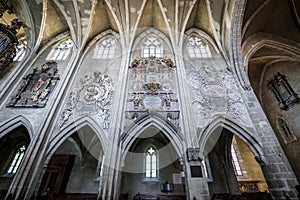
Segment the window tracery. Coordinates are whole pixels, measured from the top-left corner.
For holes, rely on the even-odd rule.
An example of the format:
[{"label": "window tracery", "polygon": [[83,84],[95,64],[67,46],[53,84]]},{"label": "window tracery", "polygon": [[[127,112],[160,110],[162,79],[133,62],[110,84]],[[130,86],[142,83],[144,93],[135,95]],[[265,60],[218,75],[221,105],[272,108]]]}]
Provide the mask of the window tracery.
[{"label": "window tracery", "polygon": [[209,47],[206,43],[205,41],[204,41],[200,38],[196,36],[192,36],[187,39],[187,48],[190,58],[211,58],[212,56]]},{"label": "window tracery", "polygon": [[66,60],[66,59],[71,52],[73,45],[73,41],[71,39],[67,39],[61,42],[57,45],[52,48],[46,59],[47,60],[52,60],[56,61],[61,60]]},{"label": "window tracery", "polygon": [[158,40],[158,38],[151,36],[153,37],[148,37],[144,42],[142,46],[142,57],[147,58],[151,57],[156,57],[158,58],[163,57],[163,46],[162,42]]},{"label": "window tracery", "polygon": [[93,54],[93,58],[96,59],[112,59],[115,53],[116,49],[116,40],[114,38],[110,37],[97,44]]}]

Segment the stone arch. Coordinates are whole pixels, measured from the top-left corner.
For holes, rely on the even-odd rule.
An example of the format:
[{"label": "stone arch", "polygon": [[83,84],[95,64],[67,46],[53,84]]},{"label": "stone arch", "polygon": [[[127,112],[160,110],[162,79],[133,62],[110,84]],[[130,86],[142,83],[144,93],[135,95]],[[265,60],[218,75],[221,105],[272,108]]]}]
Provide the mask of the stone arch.
[{"label": "stone arch", "polygon": [[82,61],[85,57],[87,53],[94,45],[103,40],[106,38],[111,36],[115,38],[116,41],[119,41],[120,37],[120,35],[114,31],[110,29],[108,30],[107,30],[97,35],[90,41],[85,49],[85,51],[83,53],[80,63],[82,62]]},{"label": "stone arch", "polygon": [[184,45],[185,40],[189,37],[192,36],[199,36],[199,37],[204,39],[208,42],[210,46],[212,46],[215,52],[219,54],[221,53],[219,51],[217,45],[211,36],[209,35],[204,31],[199,29],[193,28],[192,28],[185,32],[186,36],[186,37],[183,41],[181,45]]},{"label": "stone arch", "polygon": [[213,136],[214,132],[220,134],[217,129],[222,129],[224,128],[236,135],[243,140],[243,141],[251,150],[255,156],[259,158],[264,155],[262,155],[262,148],[260,142],[254,136],[254,134],[252,134],[248,131],[243,128],[237,123],[236,123],[232,120],[222,117],[218,116],[220,117],[215,118],[205,129],[201,135],[199,140],[200,152],[204,154],[208,150],[205,150],[207,143],[208,145],[209,138]]},{"label": "stone arch", "polygon": [[[300,58],[300,45],[295,42],[275,35],[266,33],[258,33],[248,38],[244,43],[242,48],[244,60],[244,64],[247,74],[247,78],[250,82],[250,84],[253,84],[250,79],[249,70],[249,63],[251,58],[255,53],[264,48],[268,48],[280,51],[282,54],[275,55],[271,55],[273,60],[265,64],[265,66],[262,71],[259,82],[259,87],[263,87],[264,82],[266,74],[268,67],[274,64],[287,61],[288,62],[298,62]],[[261,89],[257,94],[258,99],[262,102],[262,97],[263,95]]]},{"label": "stone arch", "polygon": [[248,71],[248,64],[250,59],[256,52],[262,48],[266,47],[276,49],[288,54],[292,56],[286,57],[286,59],[293,60],[299,60],[300,54],[300,48],[299,44],[293,41],[285,39],[275,35],[266,33],[259,33],[247,38],[247,39],[243,44],[242,48],[242,52],[244,56],[244,66],[246,66],[246,71]]},{"label": "stone arch", "polygon": [[[50,47],[51,47],[56,44],[60,42],[69,38],[71,38],[70,35],[71,34],[67,31],[65,32],[64,32],[54,37],[47,43],[45,45],[42,49],[38,51],[36,56],[35,59],[36,59],[46,50]],[[36,61],[31,62],[33,63]]]},{"label": "stone arch", "polygon": [[[66,193],[75,193],[79,191],[85,193],[90,190],[91,190],[95,193],[101,181],[100,177],[104,160],[104,155],[106,155],[106,147],[108,146],[103,132],[96,122],[90,117],[86,116],[78,119],[67,126],[55,135],[56,136],[49,141],[49,146],[45,155],[45,159],[43,162],[44,168],[39,177],[39,182],[36,189],[41,193],[45,190],[46,186],[50,188],[50,192],[54,191],[56,194],[59,190],[61,194]],[[82,184],[90,185],[86,187],[81,187],[79,183],[74,181],[78,179],[84,182]],[[49,183],[46,181],[50,178],[54,178],[55,184]],[[58,178],[53,177],[52,169],[56,169],[57,176]]]},{"label": "stone arch", "polygon": [[168,120],[163,118],[157,114],[152,113],[143,116],[135,121],[135,123],[133,124],[121,135],[119,143],[122,144],[122,159],[121,157],[122,163],[123,163],[126,157],[128,151],[135,140],[137,138],[147,129],[150,127],[153,127],[161,131],[171,142],[178,156],[182,156],[184,152],[183,151],[183,144],[184,140],[182,134],[180,134],[178,130],[172,123],[168,122]]},{"label": "stone arch", "polygon": [[[255,133],[252,133],[246,130],[233,120],[220,117],[218,117],[212,121],[210,125],[206,127],[200,139],[200,154],[204,159],[206,168],[206,172],[208,175],[208,179],[213,181],[208,183],[211,195],[221,193],[227,193],[231,195],[247,195],[246,193],[242,194],[241,184],[243,184],[243,180],[259,180],[260,182],[259,186],[257,185],[251,190],[263,192],[268,188],[266,180],[268,176],[265,166],[270,164],[270,160],[265,157],[263,149],[259,140],[255,137]],[[238,163],[233,161],[233,158],[238,159]],[[268,195],[267,193],[263,193],[261,194]],[[235,157],[232,155],[239,155]]]},{"label": "stone arch", "polygon": [[[120,139],[119,143],[122,148],[121,150],[120,165],[121,177],[119,180],[120,184],[120,195],[130,196],[128,199],[137,198],[140,192],[148,198],[157,197],[161,194],[160,186],[162,182],[172,181],[172,174],[182,172],[183,168],[182,158],[184,157],[184,141],[182,135],[168,122],[156,114],[147,114],[136,120],[136,123],[127,129]],[[147,151],[151,146],[155,152],[156,167],[149,167],[149,163],[153,164],[153,159],[147,161]],[[182,187],[174,187],[174,191],[183,196],[186,194],[180,188]],[[153,186],[155,192],[150,191]],[[156,172],[152,173],[154,168]],[[152,172],[148,172],[150,168]]]},{"label": "stone arch", "polygon": [[31,123],[27,118],[22,115],[18,115],[20,116],[17,116],[8,120],[7,121],[0,124],[0,139],[10,132],[16,128],[20,126],[24,126],[27,130],[31,140],[33,137],[33,128]]},{"label": "stone arch", "polygon": [[[4,122],[0,124],[0,159],[1,164],[0,173],[1,174],[0,181],[2,183],[1,188],[1,195],[5,195],[8,194],[10,189],[11,189],[18,178],[17,174],[21,174],[26,166],[27,159],[30,155],[27,153],[28,149],[32,148],[31,143],[33,136],[34,138],[33,128],[29,120],[23,116],[19,115]],[[17,162],[14,162],[15,159],[17,159]]]},{"label": "stone arch", "polygon": [[104,153],[105,152],[107,152],[108,147],[109,149],[109,144],[106,142],[108,141],[102,129],[98,124],[98,123],[88,116],[85,116],[74,121],[74,122],[69,124],[56,134],[56,136],[51,140],[50,145],[46,154],[47,156],[47,161],[45,162],[48,162],[54,153],[70,136],[74,134],[75,131],[87,126],[92,129],[99,140]]}]

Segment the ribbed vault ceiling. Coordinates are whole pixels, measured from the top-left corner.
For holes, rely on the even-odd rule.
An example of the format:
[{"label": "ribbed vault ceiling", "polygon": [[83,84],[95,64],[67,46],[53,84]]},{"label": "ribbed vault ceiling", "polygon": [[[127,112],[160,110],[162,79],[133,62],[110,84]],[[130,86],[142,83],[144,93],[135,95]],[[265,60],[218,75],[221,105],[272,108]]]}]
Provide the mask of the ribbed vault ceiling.
[{"label": "ribbed vault ceiling", "polygon": [[[29,39],[33,44],[41,44],[40,48],[52,38],[68,31],[78,47],[83,47],[97,35],[109,29],[119,33],[125,39],[124,44],[131,44],[134,39],[146,28],[151,27],[162,31],[173,43],[178,40],[180,34],[176,34],[177,32],[182,33],[192,28],[196,28],[206,32],[220,49],[226,49],[224,40],[230,40],[230,34],[228,34],[231,27],[231,22],[235,17],[232,12],[233,6],[244,0],[13,0],[7,2],[12,5],[17,16],[23,20],[30,29],[31,35]],[[292,10],[299,10],[300,4],[293,0],[281,1],[283,0],[257,0],[255,1],[247,1],[245,10],[241,36],[243,42],[256,33],[264,32],[282,37],[298,42],[300,41],[299,32]],[[289,4],[289,2],[294,2],[294,7]]]}]

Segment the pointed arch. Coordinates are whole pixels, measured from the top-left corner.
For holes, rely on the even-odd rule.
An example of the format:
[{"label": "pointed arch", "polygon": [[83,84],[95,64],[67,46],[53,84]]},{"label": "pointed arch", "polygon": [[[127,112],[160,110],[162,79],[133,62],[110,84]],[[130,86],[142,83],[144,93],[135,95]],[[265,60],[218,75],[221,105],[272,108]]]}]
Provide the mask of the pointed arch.
[{"label": "pointed arch", "polygon": [[163,33],[156,29],[152,28],[150,28],[140,34],[135,40],[132,48],[133,50],[133,51],[138,48],[139,48],[138,45],[141,44],[142,41],[150,35],[152,35],[158,38],[159,38],[167,44],[168,50],[169,48],[172,52],[170,53],[173,54],[174,52],[173,48],[170,41],[168,37],[163,34]]},{"label": "pointed arch", "polygon": [[181,45],[184,45],[184,43],[188,37],[193,36],[197,36],[204,39],[208,42],[211,47],[213,47],[214,51],[218,54],[220,54],[220,52],[217,45],[211,36],[204,31],[199,29],[193,28],[192,28],[187,31],[186,32],[185,34],[187,38],[186,38],[183,40],[183,44]]},{"label": "pointed arch", "polygon": [[262,148],[260,142],[255,138],[253,134],[243,128],[237,123],[222,116],[219,116],[213,120],[212,121],[205,129],[201,135],[199,139],[200,152],[204,154],[209,152],[207,149],[207,145],[212,145],[211,147],[215,146],[214,145],[210,143],[209,138],[213,138],[216,142],[217,140],[221,133],[221,130],[224,128],[236,135],[249,147],[255,156],[256,157],[261,157]]},{"label": "pointed arch", "polygon": [[20,126],[24,126],[28,132],[31,140],[33,137],[33,127],[31,123],[27,118],[22,115],[19,115],[4,122],[0,124],[0,139],[4,136]]},{"label": "pointed arch", "polygon": [[[80,57],[84,58],[90,49],[97,43],[103,40],[104,40],[109,37],[113,37],[116,41],[119,41],[120,37],[120,35],[116,32],[110,29],[107,30],[97,35],[90,41],[86,47],[82,56]],[[83,60],[82,58],[81,61]]]},{"label": "pointed arch", "polygon": [[286,39],[272,34],[264,33],[257,33],[259,34],[255,34],[247,39],[243,44],[242,48],[242,52],[244,56],[244,66],[246,66],[246,71],[248,71],[248,69],[247,69],[249,61],[254,54],[261,49],[265,47],[276,49],[288,54],[292,56],[293,57],[287,57],[287,59],[291,59],[298,60],[300,59],[300,45],[297,43],[291,40]]},{"label": "pointed arch", "polygon": [[79,130],[84,127],[89,127],[95,134],[99,140],[101,146],[103,150],[103,152],[107,152],[107,150],[109,147],[108,140],[102,129],[95,120],[88,116],[84,116],[84,117],[78,119],[74,121],[67,126],[56,134],[56,136],[50,141],[50,145],[46,154],[47,156],[47,161],[48,163],[52,156],[59,147],[72,135],[78,130]]},{"label": "pointed arch", "polygon": [[[71,32],[67,31],[65,32],[64,32],[60,34],[59,34],[51,39],[49,42],[44,45],[42,49],[38,51],[36,56],[32,63],[34,63],[36,59],[40,56],[50,47],[51,47],[57,43],[58,43],[67,39],[71,39],[70,34],[70,33]],[[74,46],[75,46],[74,44],[73,48],[74,50]]]},{"label": "pointed arch", "polygon": [[159,114],[153,113],[149,113],[145,115],[136,120],[134,124],[133,124],[121,135],[119,143],[121,144],[122,148],[122,159],[121,157],[122,163],[123,163],[130,148],[134,142],[136,138],[137,138],[146,130],[151,127],[153,127],[162,132],[170,141],[178,156],[182,156],[184,152],[183,148],[184,138],[179,132],[179,130],[170,122],[166,119],[162,118]]}]

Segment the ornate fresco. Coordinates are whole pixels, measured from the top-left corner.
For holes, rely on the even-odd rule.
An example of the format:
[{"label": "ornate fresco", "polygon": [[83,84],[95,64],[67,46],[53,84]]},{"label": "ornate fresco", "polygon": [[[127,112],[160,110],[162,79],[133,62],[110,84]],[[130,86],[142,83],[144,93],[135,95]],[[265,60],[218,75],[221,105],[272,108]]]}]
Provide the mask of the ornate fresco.
[{"label": "ornate fresco", "polygon": [[150,112],[154,112],[164,117],[175,125],[178,126],[179,113],[178,102],[176,91],[175,78],[175,66],[171,59],[166,57],[162,58],[151,57],[149,58],[144,58],[136,57],[133,61],[129,68],[130,79],[129,82],[129,88],[127,108],[126,113],[126,117],[128,125],[141,116],[146,114]]},{"label": "ornate fresco", "polygon": [[69,98],[69,102],[67,104],[67,108],[63,111],[61,115],[60,120],[57,126],[58,128],[62,128],[68,121],[71,115],[74,117],[82,116],[86,115],[91,116],[96,116],[96,118],[100,123],[103,129],[109,128],[112,95],[113,91],[112,80],[109,76],[100,72],[95,72],[85,76],[78,82],[73,90],[70,94]]},{"label": "ornate fresco", "polygon": [[56,62],[51,61],[46,63],[42,65],[40,69],[36,68],[33,69],[33,72],[24,77],[21,85],[18,89],[16,93],[12,96],[10,101],[7,105],[7,107],[45,107],[49,96],[56,84],[59,79],[58,71]]}]

